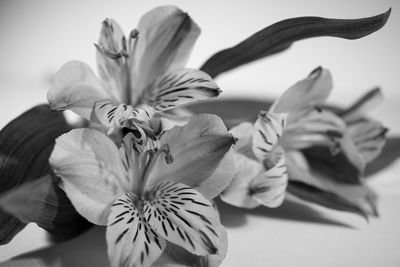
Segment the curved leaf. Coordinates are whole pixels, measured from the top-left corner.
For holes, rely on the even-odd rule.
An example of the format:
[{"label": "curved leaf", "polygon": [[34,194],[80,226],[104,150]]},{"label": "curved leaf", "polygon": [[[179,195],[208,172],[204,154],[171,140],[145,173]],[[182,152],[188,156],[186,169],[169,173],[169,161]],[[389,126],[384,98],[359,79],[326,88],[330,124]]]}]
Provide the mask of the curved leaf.
[{"label": "curved leaf", "polygon": [[221,73],[261,58],[284,51],[297,41],[308,38],[323,36],[337,37],[347,39],[358,39],[370,34],[378,30],[384,26],[390,14],[391,8],[388,11],[379,15],[371,17],[356,19],[335,19],[316,17],[301,17],[284,20],[276,23],[261,30],[233,47],[223,50],[215,54],[208,59],[201,68],[212,77],[215,77]]},{"label": "curved leaf", "polygon": [[[50,174],[35,180],[26,182],[15,189],[7,192],[0,197],[0,206],[10,214],[14,215],[21,223],[36,223],[41,227],[53,235],[53,239],[58,240],[63,240],[75,236],[88,228],[91,224],[82,217],[77,215],[76,211],[72,207],[70,201],[62,190],[57,184],[56,178],[52,178]],[[79,225],[78,228],[73,226]]]},{"label": "curved leaf", "polygon": [[[66,122],[61,112],[52,112],[48,105],[39,105],[27,111],[5,126],[0,132],[0,195],[15,188],[24,183],[35,180],[48,174],[50,170],[48,159],[53,148],[55,138],[68,131],[70,127]],[[8,243],[25,225],[27,221],[22,222],[13,216],[0,209],[0,244]],[[56,190],[54,194],[61,196],[64,194],[62,190],[57,190],[57,186],[52,188]],[[64,208],[72,209],[72,205],[68,205]],[[64,218],[56,218],[61,220]],[[54,234],[58,234],[55,230]]]}]

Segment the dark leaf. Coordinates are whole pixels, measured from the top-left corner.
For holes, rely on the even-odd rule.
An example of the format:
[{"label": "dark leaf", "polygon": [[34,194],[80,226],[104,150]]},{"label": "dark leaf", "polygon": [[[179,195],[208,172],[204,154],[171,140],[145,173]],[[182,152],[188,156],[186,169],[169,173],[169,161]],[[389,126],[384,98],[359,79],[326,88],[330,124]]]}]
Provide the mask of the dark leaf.
[{"label": "dark leaf", "polygon": [[35,223],[52,234],[54,239],[59,240],[63,240],[76,235],[87,229],[91,225],[82,217],[77,215],[76,211],[72,207],[71,203],[65,194],[58,186],[56,181],[49,174],[38,179],[27,182],[18,187],[3,194],[0,198],[0,205],[4,210],[13,215],[23,223]]},{"label": "dark leaf", "polygon": [[366,169],[365,174],[367,176],[374,174],[379,171],[387,167],[396,160],[400,157],[400,137],[391,137],[387,138],[386,143],[380,155],[368,165]]},{"label": "dark leaf", "polygon": [[361,179],[362,171],[355,167],[345,153],[341,152],[337,154],[332,154],[329,147],[313,146],[302,151],[310,165],[310,167],[321,173],[331,177],[338,181],[349,184],[359,184]]},{"label": "dark leaf", "polygon": [[267,27],[251,36],[233,47],[223,50],[215,54],[205,62],[201,69],[213,77],[215,77],[221,73],[232,69],[253,61],[285,50],[291,46],[296,41],[308,38],[323,36],[337,37],[347,39],[357,39],[370,34],[378,30],[384,26],[390,14],[390,9],[386,12],[376,16],[358,19],[333,19],[317,17],[301,17],[284,20]]},{"label": "dark leaf", "polygon": [[[69,131],[70,127],[66,122],[61,112],[52,112],[48,105],[39,105],[27,111],[5,126],[0,132],[0,194],[10,191],[27,182],[35,180],[48,174],[50,170],[48,159],[54,146],[54,140],[63,133]],[[0,244],[8,243],[26,224],[22,222],[13,216],[0,210]],[[64,194],[61,190],[57,190],[57,194]],[[73,209],[70,204],[69,208]]]},{"label": "dark leaf", "polygon": [[[290,181],[287,188],[287,191],[292,194],[301,199],[308,201],[336,210],[352,212],[363,216],[367,221],[370,214],[370,212],[360,205],[355,202],[352,202],[334,193],[325,191],[318,188],[301,182],[295,181]],[[373,207],[375,210],[377,208]]]}]

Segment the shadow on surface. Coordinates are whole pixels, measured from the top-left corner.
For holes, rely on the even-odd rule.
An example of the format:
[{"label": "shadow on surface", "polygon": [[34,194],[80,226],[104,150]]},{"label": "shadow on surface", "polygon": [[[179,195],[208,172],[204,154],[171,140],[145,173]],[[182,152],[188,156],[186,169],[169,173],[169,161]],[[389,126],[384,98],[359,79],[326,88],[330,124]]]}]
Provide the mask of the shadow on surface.
[{"label": "shadow on surface", "polygon": [[247,215],[263,216],[271,218],[287,220],[322,224],[343,227],[353,229],[355,228],[348,224],[326,217],[322,214],[308,205],[288,200],[285,200],[281,207],[275,208],[260,207],[248,210],[232,206],[222,202],[220,199],[217,202],[221,216],[222,223],[227,227],[239,227],[245,225],[247,222]]},{"label": "shadow on surface", "polygon": [[31,258],[38,259],[46,266],[68,267],[85,266],[109,267],[109,263],[107,253],[107,248],[105,238],[105,227],[93,227],[93,229],[78,237],[67,242],[53,245],[49,247],[20,255],[12,260],[19,260]]}]

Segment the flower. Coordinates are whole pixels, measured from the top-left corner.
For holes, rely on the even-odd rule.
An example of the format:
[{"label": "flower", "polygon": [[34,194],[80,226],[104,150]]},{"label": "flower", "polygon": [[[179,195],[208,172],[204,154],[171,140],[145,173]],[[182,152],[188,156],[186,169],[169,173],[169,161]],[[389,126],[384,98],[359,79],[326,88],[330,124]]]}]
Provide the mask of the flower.
[{"label": "flower", "polygon": [[131,31],[129,38],[125,37],[119,25],[113,19],[105,19],[97,46],[97,58],[98,68],[101,79],[98,79],[88,65],[79,61],[71,61],[62,66],[55,76],[52,86],[47,95],[48,101],[52,109],[59,110],[69,109],[85,118],[102,124],[109,128],[108,134],[121,127],[127,127],[136,131],[135,138],[142,141],[145,135],[152,136],[152,130],[148,123],[155,115],[189,103],[214,97],[219,95],[220,91],[218,87],[208,74],[198,70],[184,68],[196,40],[201,31],[187,14],[172,6],[164,6],[153,9],[142,17],[136,30]]},{"label": "flower", "polygon": [[[366,218],[371,215],[377,215],[375,204],[376,196],[362,178],[366,165],[379,154],[384,144],[384,137],[386,130],[381,123],[375,122],[361,116],[362,107],[376,97],[366,97],[355,104],[347,110],[341,116],[326,108],[322,108],[333,87],[331,73],[327,70],[320,67],[312,71],[308,77],[292,86],[278,99],[274,103],[270,109],[271,112],[289,112],[287,128],[279,141],[284,150],[289,174],[289,181],[288,192],[306,200],[312,201],[328,207],[358,213]],[[378,96],[379,94],[373,93],[369,96]]]},{"label": "flower", "polygon": [[107,226],[106,236],[109,256],[113,266],[149,266],[156,260],[170,243],[180,246],[194,255],[209,256],[209,261],[219,265],[226,252],[225,231],[219,221],[218,214],[210,200],[215,197],[225,188],[232,178],[233,162],[229,151],[234,141],[219,118],[213,115],[200,115],[191,119],[185,126],[173,128],[163,134],[159,140],[143,153],[137,152],[131,132],[125,136],[119,149],[106,135],[94,129],[75,129],[57,139],[55,147],[49,161],[55,174],[62,178],[61,186],[78,212],[92,223]]},{"label": "flower", "polygon": [[[273,167],[268,171],[282,174],[276,168],[286,169],[289,177],[288,193],[309,201],[316,202],[327,207],[356,212],[366,217],[370,215],[377,215],[375,204],[375,195],[362,178],[362,174],[367,163],[374,159],[380,152],[384,144],[386,130],[381,123],[367,119],[363,111],[380,96],[379,90],[372,91],[341,114],[337,114],[330,110],[323,107],[332,87],[332,78],[328,70],[318,67],[309,76],[295,84],[273,103],[268,112],[261,112],[254,126],[250,122],[245,122],[231,129],[231,133],[236,137],[243,140],[237,149],[248,156],[251,149],[254,154],[263,153],[263,149],[257,151],[257,136],[261,136],[272,149],[266,151],[269,158],[275,159],[273,151],[278,151],[283,165],[266,165]],[[261,203],[269,207],[276,206],[261,202],[252,195],[257,191],[250,190],[257,179],[256,172],[250,173],[252,156],[246,158],[235,153],[237,165],[241,166],[230,185],[221,196],[223,200],[231,204],[249,208],[254,207]],[[278,183],[274,186],[268,187],[270,196],[278,195],[282,198],[274,204],[280,204],[283,200],[282,190],[286,187]],[[259,125],[263,117],[269,118],[267,124],[273,131],[262,131]],[[238,173],[246,169],[247,176]],[[287,113],[287,118],[283,119],[282,115]],[[283,180],[283,176],[279,175],[279,179]],[[270,184],[275,180],[269,179]]]},{"label": "flower", "polygon": [[236,168],[236,173],[231,183],[228,187],[221,195],[221,199],[228,203],[239,207],[252,208],[262,205],[270,207],[277,207],[283,202],[285,190],[288,182],[288,177],[283,150],[277,145],[286,125],[287,114],[283,113],[274,113],[260,112],[257,121],[253,124],[245,122],[231,129],[230,131],[234,137],[238,138],[235,148],[234,156]]}]

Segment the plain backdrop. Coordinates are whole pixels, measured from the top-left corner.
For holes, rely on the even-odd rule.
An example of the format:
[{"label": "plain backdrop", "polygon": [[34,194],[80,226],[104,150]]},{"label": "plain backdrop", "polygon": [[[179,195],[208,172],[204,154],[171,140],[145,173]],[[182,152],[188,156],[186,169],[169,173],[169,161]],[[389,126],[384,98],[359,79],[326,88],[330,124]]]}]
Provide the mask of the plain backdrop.
[{"label": "plain backdrop", "polygon": [[[164,4],[174,4],[189,13],[202,29],[202,33],[195,47],[188,66],[196,68],[215,52],[234,45],[262,28],[284,19],[300,16],[318,16],[336,18],[356,18],[376,15],[392,8],[392,13],[385,27],[372,35],[353,41],[327,37],[304,40],[295,44],[286,52],[258,61],[223,74],[217,80],[225,98],[237,97],[267,99],[275,97],[319,65],[330,69],[333,75],[335,87],[329,101],[346,106],[365,91],[376,86],[381,86],[385,96],[384,102],[372,111],[372,115],[383,121],[391,130],[392,134],[400,133],[398,120],[400,100],[400,1],[381,0],[377,1],[351,1],[347,0],[325,1],[314,0],[300,1],[295,0],[269,1],[264,0],[176,1],[108,1],[0,0],[0,128],[30,106],[47,101],[45,97],[52,75],[66,62],[73,59],[85,61],[95,69],[95,49],[93,45],[97,40],[102,21],[108,17],[116,19],[127,33],[135,27],[141,15],[152,8]],[[261,209],[238,216],[238,210],[227,208],[223,213],[230,240],[229,252],[223,266],[376,266],[400,266],[400,237],[398,204],[400,200],[399,180],[400,164],[372,177],[372,183],[381,195],[381,219],[373,221],[368,225],[361,219],[353,215],[320,209],[321,215],[317,216],[313,210],[301,209],[287,205],[276,211]],[[9,245],[0,247],[0,261],[47,244],[44,233],[31,224]]]}]

